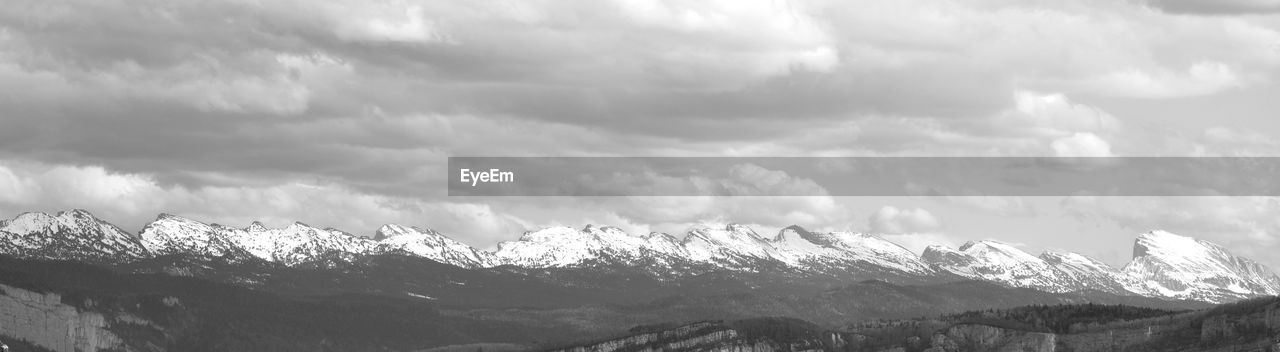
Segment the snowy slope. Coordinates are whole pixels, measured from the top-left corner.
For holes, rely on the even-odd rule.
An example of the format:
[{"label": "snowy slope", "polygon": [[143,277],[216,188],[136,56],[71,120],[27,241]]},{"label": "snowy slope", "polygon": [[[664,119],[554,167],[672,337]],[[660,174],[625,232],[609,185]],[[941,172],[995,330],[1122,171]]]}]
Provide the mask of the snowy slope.
[{"label": "snowy slope", "polygon": [[380,228],[375,239],[364,238],[331,228],[321,229],[298,222],[284,228],[271,229],[256,221],[244,229],[218,225],[210,225],[173,215],[163,214],[146,226],[140,234],[142,244],[156,255],[185,253],[209,257],[219,257],[227,255],[252,257],[289,266],[318,262],[331,259],[350,260],[363,256],[392,253],[416,256],[467,268],[493,266],[492,254],[469,247],[431,230],[392,224]]},{"label": "snowy slope", "polygon": [[1057,270],[1043,260],[1007,244],[995,241],[986,240],[966,243],[957,250],[941,246],[928,246],[922,255],[923,260],[943,270],[968,278],[998,282],[1012,286],[1034,288],[1052,292],[1062,292],[1074,290],[1076,288],[1064,286]]},{"label": "snowy slope", "polygon": [[1280,278],[1258,262],[1233,255],[1217,244],[1158,230],[1140,235],[1134,243],[1134,260],[1121,270],[1078,253],[1047,251],[1037,257],[998,241],[971,241],[957,249],[931,245],[920,256],[876,235],[845,232],[815,233],[793,225],[766,239],[745,225],[696,225],[681,239],[661,233],[634,236],[614,227],[589,225],[583,228],[553,227],[524,233],[518,240],[501,243],[494,253],[475,249],[429,229],[390,224],[380,228],[372,239],[329,228],[321,229],[297,222],[283,228],[269,228],[257,222],[245,228],[235,228],[162,214],[134,236],[80,209],[55,214],[27,213],[0,222],[0,253],[14,256],[116,263],[172,254],[189,254],[199,258],[255,258],[288,266],[338,261],[351,262],[362,257],[385,254],[416,256],[465,268],[483,268],[506,265],[530,268],[576,267],[585,268],[638,268],[659,276],[703,273],[707,270],[758,271],[767,267],[784,269],[762,271],[778,275],[825,275],[834,279],[883,274],[899,278],[935,278],[942,273],[1053,292],[1096,290],[1122,294],[1221,302],[1280,293]]},{"label": "snowy slope", "polygon": [[222,227],[219,232],[237,246],[262,259],[287,265],[295,265],[333,256],[343,257],[367,254],[374,248],[375,242],[334,230],[315,228],[300,222],[296,222],[282,229],[267,228],[260,223],[254,222],[251,226],[241,229]]},{"label": "snowy slope", "polygon": [[398,253],[431,259],[439,262],[467,268],[487,267],[494,266],[496,258],[492,253],[481,251],[444,236],[433,230],[426,230],[416,227],[410,227],[394,224],[388,224],[378,229],[374,238],[377,242],[374,250],[379,253]]},{"label": "snowy slope", "polygon": [[1124,273],[1136,281],[1132,290],[1136,292],[1150,292],[1158,296],[1216,302],[1222,302],[1260,295],[1280,295],[1280,279],[1264,266],[1251,260],[1233,255],[1224,248],[1212,243],[1163,231],[1153,231],[1139,235],[1134,246],[1134,260],[1124,268]]},{"label": "snowy slope", "polygon": [[689,259],[700,262],[714,263],[730,269],[748,269],[763,261],[778,261],[785,262],[789,260],[786,255],[777,249],[770,241],[763,238],[747,226],[736,224],[726,225],[700,225],[689,230],[681,244],[688,254]]},{"label": "snowy slope", "polygon": [[846,232],[817,233],[808,231],[798,226],[791,226],[781,230],[772,243],[780,253],[782,260],[790,264],[812,268],[837,268],[845,270],[858,266],[871,266],[886,270],[919,275],[928,275],[935,272],[914,253],[901,246],[875,235]]},{"label": "snowy slope", "polygon": [[1119,270],[1107,264],[1090,257],[1076,253],[1068,252],[1047,251],[1041,254],[1040,258],[1055,269],[1058,273],[1057,277],[1060,281],[1060,285],[1073,290],[1088,289],[1121,294],[1129,292],[1130,280]]},{"label": "snowy slope", "polygon": [[527,232],[516,241],[502,242],[495,254],[498,263],[534,268],[561,267],[571,267],[598,264],[647,265],[654,264],[666,268],[685,257],[684,249],[676,245],[673,238],[664,234],[652,234],[642,237],[632,236],[615,227],[588,225],[581,230],[565,227],[553,227]]},{"label": "snowy slope", "polygon": [[140,233],[140,238],[142,245],[155,255],[190,254],[212,257],[235,256],[244,256],[250,254],[222,234],[223,228],[217,227],[174,215],[166,214],[160,214],[158,218],[144,227]]},{"label": "snowy slope", "polygon": [[0,235],[6,243],[0,250],[5,250],[7,254],[22,257],[37,257],[41,258],[117,262],[149,257],[150,253],[142,246],[137,237],[95,217],[87,211],[77,209],[52,215],[36,212],[22,214],[0,225]]}]

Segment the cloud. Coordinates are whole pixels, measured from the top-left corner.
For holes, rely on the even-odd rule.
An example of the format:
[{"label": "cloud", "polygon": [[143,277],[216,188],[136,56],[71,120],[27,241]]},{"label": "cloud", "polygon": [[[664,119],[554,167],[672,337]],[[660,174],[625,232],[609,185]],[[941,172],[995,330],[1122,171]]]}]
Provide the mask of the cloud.
[{"label": "cloud", "polygon": [[[839,198],[770,196],[789,193],[826,194],[783,171],[743,166],[713,186],[765,197],[577,200],[459,199],[443,197],[444,160],[451,155],[584,156],[1037,155],[1270,155],[1278,151],[1262,122],[1222,122],[1226,127],[1200,132],[1198,122],[1171,117],[1156,130],[1133,117],[1161,114],[1123,107],[1138,99],[1188,100],[1264,90],[1280,68],[1280,36],[1272,19],[1248,16],[1182,16],[1167,12],[1246,13],[1269,11],[1269,2],[1244,0],[1194,3],[1180,1],[982,2],[897,1],[860,3],[833,1],[489,1],[220,1],[20,0],[0,10],[0,160],[9,160],[0,171],[0,200],[12,211],[82,207],[114,209],[125,223],[140,224],[160,211],[185,212],[240,223],[262,215],[292,220],[343,219],[334,224],[356,230],[395,220],[486,238],[525,227],[585,218],[673,227],[712,218],[844,228],[861,222]],[[978,207],[1021,209],[1018,201],[980,200]]]},{"label": "cloud", "polygon": [[[609,210],[610,216],[636,223],[673,225],[678,224],[689,225],[708,221],[752,223],[780,227],[796,224],[812,226],[831,226],[846,227],[852,223],[852,212],[829,195],[827,190],[812,180],[793,176],[781,170],[773,170],[752,164],[738,164],[729,166],[727,174],[720,176],[673,177],[650,172],[634,175],[619,175],[606,182],[605,189],[624,190],[623,194],[647,194],[660,196],[617,197],[589,197],[572,201],[570,206]],[[723,196],[665,196],[672,194],[723,194]]]},{"label": "cloud", "polygon": [[938,219],[931,213],[921,208],[900,209],[892,206],[884,206],[868,218],[869,229],[874,233],[882,233],[897,234],[927,232],[937,230],[941,225]]},{"label": "cloud", "polygon": [[1113,156],[1111,149],[1110,144],[1096,135],[1090,133],[1080,132],[1072,135],[1055,140],[1052,144],[1055,156],[1068,157],[1108,157]]},{"label": "cloud", "polygon": [[1171,13],[1192,14],[1211,15],[1234,14],[1260,14],[1280,12],[1280,1],[1271,0],[1153,0],[1149,2],[1152,6]]},{"label": "cloud", "polygon": [[1082,80],[1079,87],[1098,93],[1116,96],[1126,96],[1144,98],[1165,98],[1192,95],[1205,95],[1244,85],[1243,78],[1238,75],[1232,67],[1220,62],[1197,62],[1182,70],[1161,69],[1155,70],[1129,69],[1118,70]]},{"label": "cloud", "polygon": [[335,34],[343,40],[405,42],[414,43],[447,42],[448,38],[438,29],[436,24],[429,18],[422,7],[414,5],[381,3],[359,4],[338,2],[334,5],[329,5],[329,10],[339,23],[335,28]]},{"label": "cloud", "polygon": [[966,119],[928,117],[897,117],[887,116],[867,117],[840,123],[779,143],[774,154],[810,154],[838,156],[860,155],[938,156],[1058,156],[1054,144],[1069,146],[1073,139],[1078,134],[1092,135],[1103,140],[1126,134],[1124,123],[1117,117],[1099,108],[1074,101],[1064,94],[1021,90],[1008,94],[1013,105],[985,116]]},{"label": "cloud", "polygon": [[219,223],[231,226],[245,226],[253,221],[262,221],[273,226],[282,226],[295,221],[303,221],[315,226],[334,227],[362,235],[371,235],[381,224],[396,223],[433,228],[470,243],[483,243],[504,239],[525,229],[528,224],[517,217],[496,212],[487,204],[416,199],[374,195],[355,191],[337,184],[289,182],[251,186],[212,186],[190,187],[161,184],[148,175],[120,173],[94,166],[87,167],[0,160],[0,191],[14,190],[18,191],[0,193],[0,209],[11,215],[27,211],[43,211],[52,212],[76,208],[88,209],[103,218],[131,230],[137,230],[161,212],[176,214],[202,221]]},{"label": "cloud", "polygon": [[1036,207],[1027,201],[1027,197],[1013,196],[944,196],[942,197],[931,197],[948,203],[961,205],[967,207],[1005,216],[1014,217],[1025,217],[1039,214]]},{"label": "cloud", "polygon": [[1280,261],[1272,254],[1280,249],[1280,239],[1275,234],[1280,232],[1280,219],[1275,216],[1280,210],[1280,198],[1274,197],[1111,197],[1075,196],[1065,198],[1061,203],[1064,212],[1083,221],[1115,223],[1136,233],[1160,229],[1213,242],[1233,249],[1236,253],[1267,264],[1275,268],[1280,267]]}]

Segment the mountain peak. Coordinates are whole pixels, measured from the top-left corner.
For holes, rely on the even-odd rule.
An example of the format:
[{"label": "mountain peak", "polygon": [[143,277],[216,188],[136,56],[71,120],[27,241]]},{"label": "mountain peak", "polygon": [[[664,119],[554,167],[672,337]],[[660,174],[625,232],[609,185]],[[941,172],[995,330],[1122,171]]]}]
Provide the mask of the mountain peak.
[{"label": "mountain peak", "polygon": [[980,240],[976,241],[968,241],[958,248],[963,252],[968,252],[976,250],[992,249],[1001,250],[1017,249],[1011,245],[1001,242],[993,240]]},{"label": "mountain peak", "polygon": [[1085,265],[1102,268],[1112,269],[1110,265],[1089,256],[1073,252],[1054,250],[1050,249],[1043,252],[1039,257],[1047,263],[1054,265]]},{"label": "mountain peak", "polygon": [[1153,230],[1142,234],[1136,238],[1133,249],[1133,257],[1136,258],[1150,255],[1152,251],[1163,249],[1177,251],[1199,251],[1203,245],[1199,240],[1188,236],[1184,236],[1161,230]]},{"label": "mountain peak", "polygon": [[71,210],[60,212],[56,216],[61,217],[67,216],[77,218],[98,220],[93,214],[86,210],[82,209],[71,209]]},{"label": "mountain peak", "polygon": [[958,265],[963,264],[969,260],[967,255],[948,246],[935,244],[927,246],[921,254],[921,259],[928,264],[941,265]]},{"label": "mountain peak", "polygon": [[266,226],[259,221],[253,221],[246,229],[246,231],[253,232],[263,232],[268,230]]},{"label": "mountain peak", "polygon": [[380,241],[389,238],[407,235],[418,235],[439,236],[439,233],[433,230],[420,228],[415,226],[406,226],[392,223],[394,224],[386,224],[377,229],[373,238],[374,241]]},{"label": "mountain peak", "polygon": [[567,226],[553,226],[531,231],[527,231],[520,237],[518,241],[531,242],[543,242],[582,237],[584,232],[578,230]]},{"label": "mountain peak", "polygon": [[995,261],[1032,262],[1040,261],[1041,259],[1012,245],[997,241],[991,240],[981,240],[979,241],[970,241],[961,246],[960,251],[977,257],[984,257],[988,260]]},{"label": "mountain peak", "polygon": [[27,256],[37,255],[60,259],[83,259],[114,262],[131,258],[141,258],[148,254],[138,241],[137,235],[123,230],[113,225],[98,219],[88,212],[80,209],[59,212],[55,217],[41,212],[24,213],[4,223],[0,231],[28,237],[19,239],[5,239],[11,247],[23,249],[19,255]]},{"label": "mountain peak", "polygon": [[0,229],[4,230],[11,233],[20,234],[26,234],[43,230],[55,225],[55,218],[43,212],[25,212],[6,222],[4,227]]},{"label": "mountain peak", "polygon": [[620,228],[612,226],[598,226],[587,224],[580,232],[598,236],[622,236],[629,237],[629,235]]},{"label": "mountain peak", "polygon": [[648,234],[641,237],[647,239],[656,239],[658,238],[675,243],[679,241],[673,236],[669,234],[660,232],[651,232]]},{"label": "mountain peak", "polygon": [[832,244],[830,239],[820,234],[812,232],[798,225],[791,225],[780,230],[779,232],[772,241],[775,242],[783,242],[792,237],[788,235],[793,233],[795,238],[799,238],[816,245],[824,246],[828,246]]},{"label": "mountain peak", "polygon": [[[190,219],[180,216],[170,214],[166,213],[161,213],[157,215],[156,219],[144,226],[143,232],[145,232],[147,227],[155,226],[160,223],[175,223],[198,224],[203,225],[203,223]],[[214,226],[213,224],[208,226]]]},{"label": "mountain peak", "polygon": [[754,233],[753,229],[746,225],[735,223],[730,223],[725,225],[724,229],[728,231],[741,232],[747,232]]},{"label": "mountain peak", "polygon": [[358,236],[354,234],[335,228],[331,227],[327,227],[323,229],[323,230],[330,233],[337,234],[344,236],[358,238],[363,238],[363,236]]},{"label": "mountain peak", "polygon": [[1280,293],[1280,279],[1266,267],[1249,259],[1236,256],[1223,247],[1210,242],[1161,230],[1155,230],[1138,235],[1134,245],[1134,258],[1124,269],[1125,273],[1139,280],[1143,287],[1167,297],[1213,301],[1223,301],[1259,295],[1272,295]]}]

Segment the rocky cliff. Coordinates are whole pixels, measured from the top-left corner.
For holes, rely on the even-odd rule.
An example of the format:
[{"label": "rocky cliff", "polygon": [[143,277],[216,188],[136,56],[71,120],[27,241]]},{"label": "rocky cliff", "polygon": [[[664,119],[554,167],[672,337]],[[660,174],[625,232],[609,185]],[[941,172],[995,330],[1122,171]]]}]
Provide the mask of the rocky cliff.
[{"label": "rocky cliff", "polygon": [[107,329],[107,319],[99,313],[83,312],[72,306],[62,303],[60,295],[52,293],[41,293],[0,284],[0,332],[6,335],[26,340],[33,344],[59,352],[96,351],[114,348],[121,344],[121,340]]},{"label": "rocky cliff", "polygon": [[[548,351],[567,352],[613,352],[617,351],[640,352],[670,352],[691,351],[724,352],[781,352],[820,351],[836,349],[842,349],[846,346],[845,337],[837,333],[824,333],[798,339],[779,339],[760,336],[760,324],[754,324],[747,333],[741,332],[735,329],[735,323],[716,322],[700,322],[662,330],[639,333],[629,336],[582,344],[570,347],[552,348]],[[773,329],[779,329],[779,325],[768,325]]]},{"label": "rocky cliff", "polygon": [[1051,352],[1055,351],[1056,334],[1047,333],[1027,332],[974,324],[959,324],[951,327],[934,335],[926,352],[980,351],[1017,352]]}]

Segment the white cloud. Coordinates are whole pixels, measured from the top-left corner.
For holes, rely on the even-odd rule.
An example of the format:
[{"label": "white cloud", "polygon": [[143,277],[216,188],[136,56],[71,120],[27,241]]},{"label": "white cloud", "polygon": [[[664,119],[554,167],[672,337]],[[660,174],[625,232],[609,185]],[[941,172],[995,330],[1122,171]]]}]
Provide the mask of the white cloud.
[{"label": "white cloud", "polygon": [[730,178],[720,182],[734,195],[751,196],[772,195],[776,196],[785,195],[798,195],[825,196],[829,195],[827,190],[812,180],[791,176],[784,171],[767,169],[754,164],[738,164],[729,168]]},{"label": "white cloud", "polygon": [[1108,157],[1113,156],[1111,149],[1110,144],[1101,138],[1094,134],[1085,132],[1079,132],[1067,137],[1060,138],[1054,141],[1051,146],[1055,156],[1066,157]]},{"label": "white cloud", "polygon": [[338,37],[345,40],[362,41],[383,41],[417,43],[446,42],[450,40],[427,15],[423,7],[402,2],[382,3],[374,1],[364,2],[330,2],[324,3],[328,8],[331,19],[335,21],[334,31]]},{"label": "white cloud", "polygon": [[1064,212],[1083,221],[1112,222],[1136,233],[1159,229],[1214,242],[1231,249],[1237,254],[1280,268],[1280,259],[1273,254],[1280,249],[1280,217],[1280,198],[1274,197],[1113,197],[1076,196],[1064,198],[1061,204]]},{"label": "white cloud", "polygon": [[1182,71],[1159,69],[1148,70],[1133,68],[1119,70],[1084,79],[1079,87],[1091,93],[1125,97],[1150,98],[1169,98],[1212,94],[1230,88],[1242,86],[1246,83],[1230,66],[1220,62],[1196,62]]},{"label": "white cloud", "polygon": [[197,220],[243,227],[253,221],[262,221],[273,226],[283,226],[294,221],[304,221],[314,226],[333,227],[368,236],[382,224],[395,223],[434,228],[463,241],[475,244],[507,239],[525,229],[528,223],[517,217],[496,212],[487,204],[444,201],[432,201],[367,194],[329,183],[314,184],[291,181],[250,186],[211,186],[187,187],[176,185],[162,185],[148,175],[113,172],[97,166],[51,165],[0,159],[0,192],[11,190],[17,191],[0,193],[0,209],[12,214],[27,211],[58,211],[76,208],[88,209],[102,218],[134,231],[161,212],[183,215]]},{"label": "white cloud", "polygon": [[1037,210],[1025,197],[1015,196],[946,196],[942,197],[931,197],[943,201],[1005,216],[1019,216],[1024,217],[1038,214]]},{"label": "white cloud", "polygon": [[685,43],[679,40],[663,41],[664,51],[658,57],[671,63],[689,65],[704,71],[732,67],[756,77],[787,75],[794,70],[829,72],[839,63],[838,50],[832,37],[802,3],[766,0],[731,1],[725,0],[693,1],[642,0],[617,0],[616,4],[624,17],[643,30],[647,27],[673,31],[703,40]]},{"label": "white cloud", "polygon": [[891,206],[884,206],[869,217],[868,222],[871,233],[877,233],[897,234],[926,232],[937,230],[941,225],[939,221],[932,213],[920,208],[901,209]]},{"label": "white cloud", "polygon": [[1019,91],[1014,94],[1015,106],[997,117],[997,121],[1008,124],[1007,128],[1020,132],[1020,135],[1057,137],[1075,132],[1114,133],[1121,129],[1122,123],[1114,116],[1100,109],[1071,101],[1066,95],[1060,93],[1054,94],[1044,94],[1028,91]]}]

